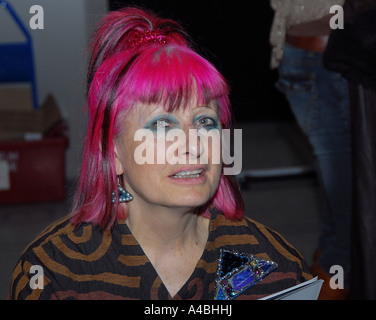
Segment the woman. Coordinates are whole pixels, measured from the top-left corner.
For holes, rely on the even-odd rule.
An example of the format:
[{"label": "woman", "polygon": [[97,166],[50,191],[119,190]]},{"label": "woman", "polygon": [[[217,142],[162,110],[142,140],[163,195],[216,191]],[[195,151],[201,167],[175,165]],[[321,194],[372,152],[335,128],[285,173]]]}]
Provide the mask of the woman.
[{"label": "woman", "polygon": [[[102,21],[94,37],[88,75],[88,109],[89,119],[81,175],[75,205],[69,217],[51,226],[26,249],[14,271],[10,299],[230,299],[234,298],[255,299],[292,286],[311,277],[301,256],[275,232],[255,222],[243,217],[243,204],[240,192],[234,178],[223,173],[223,165],[214,161],[214,153],[219,148],[220,132],[230,126],[231,115],[227,84],[218,71],[206,60],[192,50],[187,36],[178,23],[132,8],[110,13]],[[44,275],[37,280],[30,271],[32,265],[40,265]],[[210,143],[203,144],[204,136],[212,132]],[[153,161],[142,161],[142,156],[149,152]],[[177,140],[167,138],[171,132],[177,133]],[[138,138],[140,132],[146,135]]]}]

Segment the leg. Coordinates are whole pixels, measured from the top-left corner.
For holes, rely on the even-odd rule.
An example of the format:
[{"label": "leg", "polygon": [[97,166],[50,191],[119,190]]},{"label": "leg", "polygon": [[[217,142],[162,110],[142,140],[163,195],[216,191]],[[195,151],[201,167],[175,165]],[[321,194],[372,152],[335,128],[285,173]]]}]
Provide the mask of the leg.
[{"label": "leg", "polygon": [[319,242],[319,248],[322,252],[318,262],[328,275],[331,265],[342,265],[345,275],[345,286],[349,287],[350,261],[350,222],[352,203],[351,143],[349,104],[347,83],[340,75],[326,70],[322,65],[322,55],[295,48],[286,45],[285,54],[279,69],[280,77],[277,86],[286,95],[297,121],[309,140],[317,162],[317,173],[323,198],[322,231]]}]

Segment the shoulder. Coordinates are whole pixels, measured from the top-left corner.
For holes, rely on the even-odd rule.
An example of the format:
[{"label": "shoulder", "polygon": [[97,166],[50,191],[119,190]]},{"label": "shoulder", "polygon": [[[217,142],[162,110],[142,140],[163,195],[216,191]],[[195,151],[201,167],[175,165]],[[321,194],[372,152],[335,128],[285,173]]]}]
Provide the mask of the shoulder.
[{"label": "shoulder", "polygon": [[[52,290],[47,298],[49,292],[48,288],[58,283],[55,280],[52,285],[51,279],[55,279],[57,274],[62,275],[67,278],[71,277],[74,273],[80,271],[74,268],[81,266],[84,261],[94,260],[106,252],[111,242],[111,235],[90,224],[83,224],[77,227],[70,222],[69,217],[66,217],[49,226],[33,241],[32,241],[22,253],[13,273],[9,298],[12,299],[36,299],[51,298]],[[31,283],[37,274],[38,269],[43,274],[43,280],[37,280],[42,282],[46,290],[33,290]]]},{"label": "shoulder", "polygon": [[223,214],[219,214],[215,217],[216,233],[221,240],[221,246],[233,250],[249,253],[261,258],[274,261],[278,264],[278,270],[274,273],[284,277],[289,277],[297,283],[313,278],[309,272],[309,268],[304,259],[295,247],[288,242],[283,236],[274,230],[252,219],[245,217],[239,220],[230,220],[225,218]]},{"label": "shoulder", "polygon": [[[234,220],[226,218],[220,211],[213,216],[213,222],[211,228],[216,231],[217,236],[238,236],[236,237],[228,237],[228,240],[237,239],[237,244],[241,244],[240,239],[244,239],[245,243],[250,243],[256,245],[256,244],[264,246],[281,247],[279,246],[286,247],[293,249],[293,246],[286,241],[279,233],[261,223],[258,222],[248,217],[243,217],[243,218]],[[299,254],[295,249],[294,254]],[[230,244],[234,241],[230,241]]]},{"label": "shoulder", "polygon": [[42,250],[48,252],[53,249],[55,251],[55,255],[60,252],[61,253],[69,256],[70,249],[79,248],[84,255],[85,251],[89,251],[91,246],[95,246],[111,236],[111,232],[102,231],[101,228],[95,226],[89,223],[84,223],[79,226],[72,224],[69,217],[66,217],[57,221],[49,226],[34,239],[27,247],[22,254],[20,258],[29,257],[34,254],[40,254]]},{"label": "shoulder", "polygon": [[[255,237],[260,244],[260,246],[264,247],[273,257],[278,257],[279,260],[289,264],[295,264],[304,272],[308,271],[305,260],[298,250],[291,244],[278,232],[265,225],[247,217],[243,218],[247,223],[248,229]],[[307,278],[311,278],[310,274],[306,274]]]}]

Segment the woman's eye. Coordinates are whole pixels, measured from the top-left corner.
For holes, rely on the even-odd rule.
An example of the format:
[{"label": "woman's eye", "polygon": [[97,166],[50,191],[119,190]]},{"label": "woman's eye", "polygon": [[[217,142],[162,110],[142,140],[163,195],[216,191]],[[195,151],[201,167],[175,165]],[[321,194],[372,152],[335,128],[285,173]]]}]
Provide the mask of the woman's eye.
[{"label": "woman's eye", "polygon": [[159,119],[157,120],[152,124],[151,128],[155,130],[164,130],[170,126],[170,122],[168,120],[164,119]]},{"label": "woman's eye", "polygon": [[218,127],[218,123],[215,119],[208,117],[203,117],[199,119],[198,119],[195,124],[198,129],[202,128],[207,129],[211,129],[216,128]]}]

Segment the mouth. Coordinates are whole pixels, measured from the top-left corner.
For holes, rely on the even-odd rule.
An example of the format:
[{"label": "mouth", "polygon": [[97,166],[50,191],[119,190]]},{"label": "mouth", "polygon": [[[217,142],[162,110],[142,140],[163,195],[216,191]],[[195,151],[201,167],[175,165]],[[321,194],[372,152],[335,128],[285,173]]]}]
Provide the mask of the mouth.
[{"label": "mouth", "polygon": [[181,171],[174,174],[169,177],[175,178],[182,179],[191,179],[198,178],[203,174],[204,170],[205,169],[199,168],[201,169],[191,170]]}]

